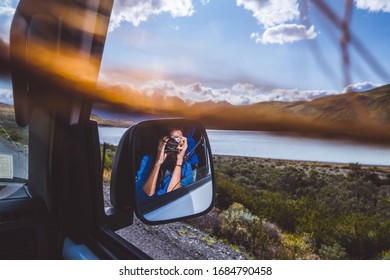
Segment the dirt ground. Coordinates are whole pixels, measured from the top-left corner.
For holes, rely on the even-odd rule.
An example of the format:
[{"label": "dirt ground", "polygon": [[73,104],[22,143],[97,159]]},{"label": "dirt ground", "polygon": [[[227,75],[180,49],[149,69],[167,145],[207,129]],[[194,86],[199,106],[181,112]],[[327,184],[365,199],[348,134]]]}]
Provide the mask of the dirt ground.
[{"label": "dirt ground", "polygon": [[[136,247],[140,249],[154,259],[171,260],[175,259],[178,260],[240,260],[245,259],[241,252],[203,232],[195,228],[184,223],[180,222],[151,226],[144,224],[134,216],[134,223],[130,226],[117,231],[117,234]],[[104,186],[105,202],[106,206],[110,206],[109,199],[109,189],[107,185]]]}]

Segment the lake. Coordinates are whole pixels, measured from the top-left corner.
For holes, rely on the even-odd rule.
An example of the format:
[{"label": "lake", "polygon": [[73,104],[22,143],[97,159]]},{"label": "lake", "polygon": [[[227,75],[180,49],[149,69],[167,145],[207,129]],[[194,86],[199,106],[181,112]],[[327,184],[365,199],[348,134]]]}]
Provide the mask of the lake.
[{"label": "lake", "polygon": [[[207,130],[208,135],[210,142],[212,154],[219,155],[245,156],[278,159],[329,162],[344,163],[357,163],[371,165],[390,165],[390,147],[369,144],[357,143],[349,140],[329,139],[322,139],[301,137],[294,134],[277,134],[269,132],[259,131],[241,131],[219,130]],[[104,127],[99,127],[100,142],[105,142],[116,145],[127,128]]]}]

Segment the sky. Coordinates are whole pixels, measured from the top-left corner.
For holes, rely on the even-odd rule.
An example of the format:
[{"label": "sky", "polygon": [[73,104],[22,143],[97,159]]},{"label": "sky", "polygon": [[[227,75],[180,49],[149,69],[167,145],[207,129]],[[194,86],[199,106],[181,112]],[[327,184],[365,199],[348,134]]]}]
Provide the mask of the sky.
[{"label": "sky", "polygon": [[[390,45],[390,0],[353,0],[350,16],[346,11],[346,1],[323,0],[331,12],[325,13],[326,9],[315,4],[314,0],[128,0],[115,1],[101,67],[100,81],[112,84],[123,84],[147,94],[160,94],[179,97],[191,103],[207,101],[226,101],[236,105],[243,105],[266,101],[286,101],[309,100],[328,95],[368,89],[389,83],[390,69],[390,54],[387,50]],[[9,42],[9,26],[18,0],[0,0],[0,38]],[[342,51],[341,42],[345,34],[337,23],[347,21],[351,39]],[[0,80],[0,101],[10,98],[10,86]],[[350,62],[347,68],[344,61],[347,56]],[[334,13],[336,19],[330,19]]]}]

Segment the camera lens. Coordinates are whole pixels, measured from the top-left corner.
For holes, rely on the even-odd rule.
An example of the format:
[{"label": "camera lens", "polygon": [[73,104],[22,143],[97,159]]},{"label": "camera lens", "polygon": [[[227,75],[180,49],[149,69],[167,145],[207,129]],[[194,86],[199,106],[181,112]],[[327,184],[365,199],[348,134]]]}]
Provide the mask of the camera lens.
[{"label": "camera lens", "polygon": [[165,146],[165,152],[169,153],[172,152],[178,152],[178,143],[180,142],[180,138],[176,137],[172,137],[170,138],[169,138]]}]

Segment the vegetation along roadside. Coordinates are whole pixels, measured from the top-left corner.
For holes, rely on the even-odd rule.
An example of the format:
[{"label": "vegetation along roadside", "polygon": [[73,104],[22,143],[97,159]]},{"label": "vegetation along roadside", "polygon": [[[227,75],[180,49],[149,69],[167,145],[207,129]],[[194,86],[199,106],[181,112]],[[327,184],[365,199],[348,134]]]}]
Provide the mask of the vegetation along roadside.
[{"label": "vegetation along roadside", "polygon": [[[345,164],[293,161],[243,157],[221,156],[214,156],[214,167],[216,175],[217,193],[215,208],[207,215],[186,221],[190,224],[244,252],[247,258],[258,259],[390,259],[390,166],[363,166],[357,163]],[[106,183],[110,177],[112,158],[115,153],[115,146],[107,146],[104,176]]]}]

